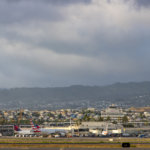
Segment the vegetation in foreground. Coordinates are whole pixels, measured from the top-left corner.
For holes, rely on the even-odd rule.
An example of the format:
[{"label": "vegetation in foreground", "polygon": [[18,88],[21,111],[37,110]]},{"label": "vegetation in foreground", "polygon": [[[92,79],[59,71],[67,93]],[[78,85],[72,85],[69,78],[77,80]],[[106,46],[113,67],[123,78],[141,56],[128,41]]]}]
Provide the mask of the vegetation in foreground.
[{"label": "vegetation in foreground", "polygon": [[150,144],[150,138],[124,138],[120,137],[122,138],[2,138],[0,139],[0,143],[6,143],[11,144],[20,143],[24,144],[25,142],[25,144],[30,143],[49,144],[55,144],[59,143],[64,144],[100,144],[111,143],[115,143],[117,144],[125,142],[136,143],[142,144],[143,143]]}]

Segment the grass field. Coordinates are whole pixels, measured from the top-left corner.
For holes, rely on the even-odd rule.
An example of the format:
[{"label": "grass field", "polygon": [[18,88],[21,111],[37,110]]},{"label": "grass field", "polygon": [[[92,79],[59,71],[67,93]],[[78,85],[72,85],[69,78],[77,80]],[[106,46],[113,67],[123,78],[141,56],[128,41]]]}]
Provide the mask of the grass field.
[{"label": "grass field", "polygon": [[2,137],[1,139],[0,137],[0,143],[43,143],[41,144],[46,143],[57,143],[55,144],[60,143],[66,143],[66,144],[70,143],[73,144],[71,143],[78,144],[76,143],[86,144],[90,143],[94,144],[101,143],[120,143],[124,142],[137,143],[145,143],[150,144],[150,138],[121,138],[123,137],[119,138],[11,138],[13,137],[9,138],[10,137],[6,138]]},{"label": "grass field", "polygon": [[[131,143],[131,147],[144,148],[150,148],[150,138],[113,138],[113,141],[110,141],[111,138],[11,138],[2,138],[4,137],[0,138],[0,148],[5,148],[9,147],[16,148],[30,148],[28,147],[37,148],[35,147],[41,148],[45,147],[46,148],[50,147],[54,147],[75,148],[79,147],[82,148],[120,148],[122,143],[125,142],[129,142]],[[144,143],[146,144],[141,144]],[[31,143],[33,144],[30,144]]]},{"label": "grass field", "polygon": [[[10,137],[12,138],[6,137],[7,138],[2,137],[1,139],[0,137],[0,143],[94,143],[92,144],[97,143],[120,143],[124,142],[137,143],[150,143],[150,138],[14,138]],[[113,141],[110,140],[114,139],[113,140]]]}]

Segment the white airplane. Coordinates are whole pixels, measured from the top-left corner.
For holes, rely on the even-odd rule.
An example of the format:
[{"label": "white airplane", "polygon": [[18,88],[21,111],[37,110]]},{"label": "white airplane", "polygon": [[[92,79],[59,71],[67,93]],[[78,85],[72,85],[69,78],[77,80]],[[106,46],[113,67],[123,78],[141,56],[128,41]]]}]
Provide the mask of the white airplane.
[{"label": "white airplane", "polygon": [[26,136],[27,135],[31,135],[36,134],[31,130],[22,130],[16,125],[14,125],[14,128],[15,132],[14,133],[18,135]]},{"label": "white airplane", "polygon": [[66,134],[67,132],[67,130],[61,129],[53,129],[41,128],[37,125],[34,125],[32,121],[33,120],[30,120],[32,128],[32,130],[34,133],[38,133],[44,135],[48,135],[58,133],[62,135]]},{"label": "white airplane", "polygon": [[107,123],[105,130],[102,131],[102,134],[103,136],[107,136],[108,134],[108,125]]}]

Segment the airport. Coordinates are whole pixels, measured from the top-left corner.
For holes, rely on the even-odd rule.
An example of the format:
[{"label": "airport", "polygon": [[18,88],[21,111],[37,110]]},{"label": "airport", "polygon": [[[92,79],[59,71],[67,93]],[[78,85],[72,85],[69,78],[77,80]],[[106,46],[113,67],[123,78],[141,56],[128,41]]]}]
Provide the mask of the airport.
[{"label": "airport", "polygon": [[0,148],[8,148],[31,149],[62,149],[68,150],[73,148],[76,149],[81,149],[88,148],[92,149],[115,148],[129,147],[136,148],[150,148],[150,107],[130,108],[123,108],[116,105],[112,104],[102,110],[98,110],[94,108],[78,109],[72,109],[50,110],[29,110],[25,109],[15,110],[1,110],[0,113]]},{"label": "airport", "polygon": [[[112,147],[117,148],[121,148],[123,144],[127,144],[131,147],[142,148],[150,148],[150,134],[149,107],[143,108],[134,108],[124,109],[113,104],[105,109],[99,111],[93,108],[89,108],[84,110],[75,110],[67,109],[52,111],[45,110],[39,111],[30,111],[26,109],[17,110],[1,111],[0,116],[10,121],[2,124],[0,126],[0,145],[4,148],[12,147],[23,148],[57,148],[66,148],[64,149],[73,148],[103,148],[108,148]],[[39,124],[38,121],[40,122],[41,118],[46,120]],[[49,122],[48,118],[54,120]]]},{"label": "airport", "polygon": [[[27,137],[50,137],[48,138],[59,137],[143,137],[147,138],[150,137],[150,111],[149,107],[139,108],[130,108],[124,109],[113,104],[105,109],[101,110],[97,110],[93,108],[89,108],[84,110],[78,110],[64,109],[53,111],[44,110],[40,111],[30,111],[26,109],[24,110],[0,111],[0,119],[6,118],[0,126],[0,136],[4,136]],[[40,123],[42,119],[44,122]]]},{"label": "airport", "polygon": [[63,123],[57,123],[53,122],[52,125],[54,126],[46,126],[42,125],[41,128],[43,130],[39,131],[40,127],[36,129],[34,129],[33,130],[32,125],[19,125],[18,128],[20,130],[15,130],[15,126],[13,125],[0,125],[0,136],[5,136],[24,137],[47,137],[52,138],[57,137],[97,137],[101,138],[106,137],[142,137],[149,138],[150,128],[149,126],[145,127],[135,128],[123,128],[123,126],[121,125],[117,125],[112,123],[104,122],[83,122],[79,125],[76,125],[76,124],[72,122],[71,124],[65,122]]}]

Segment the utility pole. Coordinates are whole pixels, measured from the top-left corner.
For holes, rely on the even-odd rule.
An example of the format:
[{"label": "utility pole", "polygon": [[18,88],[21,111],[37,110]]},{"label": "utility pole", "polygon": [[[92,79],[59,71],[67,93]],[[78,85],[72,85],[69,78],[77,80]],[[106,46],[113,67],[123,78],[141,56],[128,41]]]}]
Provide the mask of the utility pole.
[{"label": "utility pole", "polygon": [[18,120],[18,124],[20,124],[20,120],[22,120],[22,115],[23,111],[24,110],[20,109],[20,112]]}]

